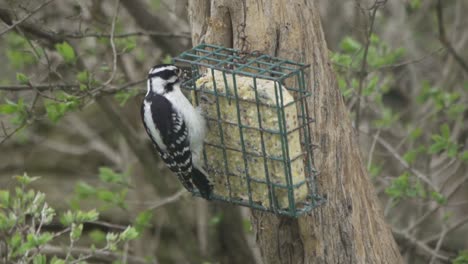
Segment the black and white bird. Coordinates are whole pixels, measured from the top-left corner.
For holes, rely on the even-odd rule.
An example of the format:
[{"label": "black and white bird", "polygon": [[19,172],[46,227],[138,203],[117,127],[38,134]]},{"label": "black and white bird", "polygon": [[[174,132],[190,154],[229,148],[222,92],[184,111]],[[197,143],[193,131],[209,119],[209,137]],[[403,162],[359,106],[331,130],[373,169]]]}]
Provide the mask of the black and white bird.
[{"label": "black and white bird", "polygon": [[210,199],[213,187],[208,175],[202,168],[202,154],[203,142],[206,132],[206,128],[205,121],[198,109],[195,109],[182,92],[180,88],[180,77],[181,71],[177,66],[166,64],[154,66],[149,72],[147,83],[147,92],[144,99],[141,110],[142,117],[145,128],[155,147],[163,160],[171,171],[175,173],[182,184],[187,190],[192,191],[196,187],[203,198]]}]

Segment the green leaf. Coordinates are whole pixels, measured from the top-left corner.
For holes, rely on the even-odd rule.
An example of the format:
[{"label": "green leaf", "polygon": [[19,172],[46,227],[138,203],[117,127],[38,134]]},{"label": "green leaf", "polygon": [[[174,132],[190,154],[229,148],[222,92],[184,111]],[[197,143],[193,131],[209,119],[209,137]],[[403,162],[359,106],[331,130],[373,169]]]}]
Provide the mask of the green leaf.
[{"label": "green leaf", "polygon": [[439,152],[443,150],[447,147],[449,142],[443,137],[439,135],[435,134],[437,135],[432,135],[431,139],[432,139],[434,143],[430,146],[429,151],[430,154],[433,154]]},{"label": "green leaf", "polygon": [[441,92],[438,88],[434,87],[431,87],[430,83],[426,81],[423,81],[422,84],[422,88],[420,93],[417,97],[417,102],[421,103],[425,103],[427,101],[431,98],[433,98],[440,94]]},{"label": "green leaf", "polygon": [[76,58],[74,50],[67,42],[62,42],[64,43],[59,43],[55,45],[55,47],[57,51],[62,57],[66,63],[72,63],[74,62]]},{"label": "green leaf", "polygon": [[119,239],[123,241],[127,241],[132,240],[138,237],[139,235],[138,231],[133,227],[129,226],[121,233],[120,232]]},{"label": "green leaf", "polygon": [[41,177],[30,177],[25,173],[24,172],[23,176],[17,176],[15,177],[18,182],[23,185],[28,185],[33,182],[39,179]]},{"label": "green leaf", "polygon": [[47,262],[46,256],[41,254],[37,254],[39,255],[35,255],[33,259],[33,264],[46,264]]},{"label": "green leaf", "polygon": [[97,244],[101,244],[105,242],[106,240],[106,235],[103,231],[95,229],[89,233],[89,235],[90,237],[93,242],[93,243]]},{"label": "green leaf", "polygon": [[[17,221],[17,220],[15,215],[8,215],[1,212],[0,213],[0,231],[5,231],[9,230],[14,227]],[[1,206],[0,208],[1,210]]]},{"label": "green leaf", "polygon": [[83,229],[83,224],[81,223],[77,225],[78,224],[73,223],[71,227],[70,238],[72,241],[76,241],[81,237]]},{"label": "green leaf", "polygon": [[351,66],[353,60],[351,56],[347,54],[333,53],[331,58],[332,62],[337,64],[341,66]]},{"label": "green leaf", "polygon": [[122,90],[118,92],[115,94],[115,98],[119,103],[120,106],[124,106],[128,101],[129,100],[137,95],[138,95],[139,91],[136,89],[131,89],[127,90]]},{"label": "green leaf", "polygon": [[419,138],[422,134],[422,129],[418,127],[416,128],[415,128],[410,132],[409,136],[411,140],[415,140]]},{"label": "green leaf", "polygon": [[362,45],[357,41],[350,37],[345,37],[340,44],[340,47],[344,52],[349,53],[354,53],[358,51],[362,48]]},{"label": "green leaf", "polygon": [[119,52],[120,53],[128,53],[134,50],[137,46],[136,37],[125,37],[127,38],[122,38],[114,39],[115,45],[116,43],[116,48]]},{"label": "green leaf", "polygon": [[454,260],[452,263],[453,264],[468,264],[468,250],[463,250],[465,251],[460,251],[458,255]]},{"label": "green leaf", "polygon": [[409,7],[413,10],[419,9],[421,5],[421,0],[410,0],[409,3]]},{"label": "green leaf", "polygon": [[394,114],[390,108],[383,108],[383,109],[381,112],[381,118],[374,121],[375,125],[379,128],[383,128],[390,127],[393,123],[399,119],[399,114]]},{"label": "green leaf", "polygon": [[6,190],[0,190],[0,209],[3,208],[8,208],[10,205],[10,192]]},{"label": "green leaf", "polygon": [[85,199],[96,194],[97,191],[96,188],[84,182],[79,182],[75,187],[75,191],[77,195],[80,199]]},{"label": "green leaf", "polygon": [[107,167],[100,167],[99,170],[99,177],[101,181],[108,183],[115,183],[119,184],[126,183],[126,176],[127,175],[114,172],[113,170]]},{"label": "green leaf", "polygon": [[23,98],[19,98],[17,102],[13,102],[5,98],[6,104],[0,105],[0,114],[14,114],[14,116],[11,120],[12,124],[19,125],[23,124],[28,117],[29,116],[27,107],[24,102]]},{"label": "green leaf", "polygon": [[13,249],[17,249],[22,243],[22,236],[18,233],[14,233],[16,234],[13,234],[9,241],[9,246],[13,248]]},{"label": "green leaf", "polygon": [[0,114],[11,114],[16,113],[18,109],[17,105],[7,104],[4,104],[0,105]]},{"label": "green leaf", "polygon": [[21,73],[16,73],[16,77],[17,81],[21,84],[28,84],[29,82],[29,76],[28,78],[25,74]]},{"label": "green leaf", "polygon": [[49,232],[45,232],[45,233],[36,234],[32,233],[29,233],[26,238],[27,242],[20,247],[20,251],[26,252],[27,251],[33,248],[38,247],[42,245],[44,245],[53,239],[53,235]]},{"label": "green leaf", "polygon": [[379,79],[380,78],[376,75],[372,77],[367,86],[367,87],[364,88],[363,91],[362,95],[364,96],[368,96],[374,92],[377,86]]},{"label": "green leaf", "polygon": [[404,172],[403,174],[396,178],[392,180],[391,184],[385,191],[388,195],[398,201],[403,198],[407,198],[418,197],[425,198],[426,194],[422,185],[419,181],[415,180],[408,172]]},{"label": "green leaf", "polygon": [[408,189],[406,195],[409,197],[417,197],[426,198],[426,193],[423,186],[420,181],[416,181],[412,186],[412,187]]},{"label": "green leaf", "polygon": [[65,109],[65,105],[61,103],[58,103],[50,101],[47,103],[45,103],[45,106],[48,118],[53,122],[56,123],[64,114],[66,110]]},{"label": "green leaf", "polygon": [[32,53],[26,38],[14,32],[10,32],[10,33],[6,35],[6,42],[7,46],[6,51],[6,55],[11,66],[16,69],[22,69],[26,66],[34,64],[37,60],[33,53]]},{"label": "green leaf", "polygon": [[434,199],[438,204],[442,205],[446,203],[447,201],[446,197],[444,197],[441,193],[434,191],[433,191],[430,193],[433,200]]},{"label": "green leaf", "polygon": [[397,199],[402,198],[404,195],[405,191],[409,184],[408,176],[406,175],[402,175],[397,178],[392,180],[391,186],[390,186],[385,189],[385,193],[391,197]]},{"label": "green leaf", "polygon": [[140,233],[146,228],[150,226],[150,222],[153,216],[153,212],[149,210],[145,211],[144,211],[138,214],[135,220],[134,225],[136,229],[136,231]]},{"label": "green leaf", "polygon": [[440,132],[441,130],[441,135],[446,139],[450,139],[450,130],[448,124],[443,124],[441,127]]},{"label": "green leaf", "polygon": [[460,158],[462,161],[468,161],[468,151],[465,151],[461,153]]},{"label": "green leaf", "polygon": [[116,199],[116,194],[114,194],[114,192],[108,190],[104,190],[102,189],[97,192],[97,196],[99,200],[110,203],[114,202]]},{"label": "green leaf", "polygon": [[403,159],[409,164],[413,163],[419,153],[420,152],[416,149],[411,149],[413,150],[410,150],[403,155]]},{"label": "green leaf", "polygon": [[371,178],[375,178],[380,175],[380,174],[382,171],[383,167],[378,165],[372,164],[371,165],[369,169],[369,173],[371,177]]},{"label": "green leaf", "polygon": [[37,239],[38,245],[43,245],[47,243],[53,239],[54,237],[54,235],[53,234],[48,232],[44,232],[39,235]]},{"label": "green leaf", "polygon": [[110,251],[116,251],[117,249],[117,242],[119,235],[111,232],[108,232],[106,236],[107,247],[108,247]]},{"label": "green leaf", "polygon": [[69,226],[74,222],[74,218],[75,218],[73,213],[69,210],[63,214],[60,218],[60,222],[65,226]]},{"label": "green leaf", "polygon": [[50,264],[64,264],[66,263],[65,260],[59,258],[55,256],[54,256],[51,261]]},{"label": "green leaf", "polygon": [[374,33],[372,33],[370,37],[370,43],[373,45],[378,45],[380,42],[380,38]]},{"label": "green leaf", "polygon": [[66,113],[66,112],[74,110],[79,106],[80,102],[80,101],[77,97],[63,93],[62,94],[58,94],[57,97],[61,102],[54,101],[52,100],[48,100],[44,101],[44,104],[46,109],[47,115],[50,120],[55,123],[59,121]]},{"label": "green leaf", "polygon": [[463,104],[451,104],[447,110],[447,113],[450,118],[454,119],[458,117],[461,114],[467,109],[467,106]]},{"label": "green leaf", "polygon": [[172,62],[172,56],[168,54],[166,54],[162,61],[163,64],[171,64]]},{"label": "green leaf", "polygon": [[79,82],[83,84],[88,84],[90,77],[89,73],[86,69],[85,71],[80,71],[76,76],[76,77],[78,81]]},{"label": "green leaf", "polygon": [[447,155],[452,158],[456,157],[458,153],[458,147],[455,143],[451,142],[450,142],[447,148]]},{"label": "green leaf", "polygon": [[125,202],[127,196],[128,190],[128,188],[122,188],[116,195],[116,200],[114,202],[115,204],[124,209],[127,209],[127,204]]},{"label": "green leaf", "polygon": [[77,211],[76,214],[76,221],[79,223],[86,222],[90,222],[98,220],[99,217],[99,213],[95,210],[97,209],[93,209],[87,212]]}]

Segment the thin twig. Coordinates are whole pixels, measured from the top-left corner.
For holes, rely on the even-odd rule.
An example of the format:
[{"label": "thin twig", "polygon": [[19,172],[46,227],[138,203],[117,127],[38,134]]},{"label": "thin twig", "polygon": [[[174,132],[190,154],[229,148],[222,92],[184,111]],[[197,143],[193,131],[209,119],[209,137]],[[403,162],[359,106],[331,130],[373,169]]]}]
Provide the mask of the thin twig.
[{"label": "thin twig", "polygon": [[41,9],[49,4],[55,0],[49,0],[45,2],[44,2],[34,9],[24,17],[8,26],[7,28],[0,32],[0,36],[11,30],[17,26],[25,21],[40,10]]},{"label": "thin twig", "polygon": [[389,69],[393,69],[404,66],[412,64],[415,64],[420,62],[440,52],[445,49],[442,47],[440,47],[428,53],[421,56],[421,57],[413,59],[411,59],[397,63],[391,64],[383,65],[371,71],[377,71]]},{"label": "thin twig", "polygon": [[375,150],[376,143],[381,131],[382,130],[378,129],[374,137],[374,139],[371,146],[369,153],[367,166],[368,172],[371,168],[373,158],[373,154]]},{"label": "thin twig", "polygon": [[[465,216],[465,217],[461,219],[454,224],[447,228],[446,227],[445,233],[447,234],[451,232],[452,232],[468,223],[468,216]],[[427,243],[431,243],[439,239],[439,235],[435,235],[428,238],[424,239],[424,242]]]},{"label": "thin twig", "polygon": [[[190,39],[191,37],[189,33],[173,33],[167,32],[147,31],[138,31],[134,32],[130,32],[118,34],[114,34],[113,38],[126,38],[134,36],[154,36],[170,38],[183,38]],[[63,34],[58,34],[63,38],[73,39],[90,38],[110,38],[111,34],[101,33],[67,33]]]},{"label": "thin twig", "polygon": [[[438,253],[442,245],[443,241],[445,238],[447,233],[446,230],[445,226],[443,224],[442,229],[442,231],[438,240],[436,246],[434,250],[435,253]],[[436,263],[437,259],[435,255],[432,255],[429,264],[433,264]]]},{"label": "thin twig", "polygon": [[23,128],[29,123],[25,121],[21,125],[16,128],[11,132],[3,137],[1,141],[0,140],[0,145],[2,144],[12,136],[22,129]]},{"label": "thin twig", "polygon": [[99,221],[92,221],[88,222],[85,222],[92,224],[109,228],[123,231],[123,230],[127,229],[128,226],[119,225],[110,223],[109,222]]},{"label": "thin twig", "polygon": [[106,86],[114,79],[116,71],[117,63],[117,53],[114,40],[115,28],[119,11],[120,4],[120,0],[116,0],[116,5],[111,27],[110,42],[112,50],[113,58],[113,62],[112,71],[111,75],[107,81],[103,83],[103,86]]},{"label": "thin twig", "polygon": [[163,206],[176,201],[184,194],[188,192],[184,189],[180,189],[179,191],[174,194],[159,201],[155,203],[147,209],[149,210],[153,210],[155,209]]},{"label": "thin twig", "polygon": [[[104,261],[112,261],[120,259],[120,254],[114,253],[109,251],[97,250],[93,250],[89,248],[83,248],[74,246],[70,251],[73,256],[87,255],[94,259]],[[65,253],[64,248],[50,245],[46,245],[39,251],[47,255],[53,255],[64,256]],[[144,264],[149,262],[145,259],[135,256],[128,256],[127,258],[128,262],[126,263]]]},{"label": "thin twig", "polygon": [[368,52],[370,45],[370,39],[373,32],[374,25],[376,14],[380,6],[384,5],[386,2],[386,0],[382,1],[376,0],[372,8],[372,13],[370,17],[370,25],[367,34],[366,43],[364,49],[364,53],[360,71],[359,76],[359,82],[356,106],[356,112],[355,125],[357,133],[359,134],[360,112],[361,97],[365,78],[367,77],[367,60]]},{"label": "thin twig", "polygon": [[146,76],[145,78],[130,82],[117,87],[113,87],[99,91],[99,93],[93,95],[96,96],[97,96],[101,94],[111,94],[116,93],[123,90],[133,87],[146,82],[147,80]]}]

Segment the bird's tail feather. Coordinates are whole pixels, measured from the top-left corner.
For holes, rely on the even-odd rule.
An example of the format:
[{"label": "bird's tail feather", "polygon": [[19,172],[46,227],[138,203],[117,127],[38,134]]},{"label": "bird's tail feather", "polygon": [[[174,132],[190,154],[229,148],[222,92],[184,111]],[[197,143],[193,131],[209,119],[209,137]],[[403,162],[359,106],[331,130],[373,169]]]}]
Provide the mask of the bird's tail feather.
[{"label": "bird's tail feather", "polygon": [[213,185],[206,173],[202,170],[196,169],[198,168],[193,168],[192,173],[192,181],[199,191],[201,195],[204,199],[210,200],[213,188]]}]

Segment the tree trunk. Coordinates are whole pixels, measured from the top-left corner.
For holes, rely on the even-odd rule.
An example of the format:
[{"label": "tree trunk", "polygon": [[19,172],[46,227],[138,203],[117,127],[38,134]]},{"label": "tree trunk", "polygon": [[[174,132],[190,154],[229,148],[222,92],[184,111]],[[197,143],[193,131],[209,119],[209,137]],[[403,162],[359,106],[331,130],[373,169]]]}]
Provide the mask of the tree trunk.
[{"label": "tree trunk", "polygon": [[190,0],[189,5],[189,13],[192,31],[193,45],[204,42],[250,51],[259,51],[263,53],[311,64],[308,86],[314,93],[309,102],[310,116],[315,117],[312,141],[320,146],[315,152],[315,164],[320,172],[318,179],[319,193],[327,198],[327,202],[309,215],[294,219],[256,211],[252,211],[252,220],[257,236],[257,240],[265,263],[401,263],[402,259],[389,227],[384,221],[379,202],[361,159],[358,145],[349,118],[348,112],[342,100],[329,59],[318,11],[312,1],[288,0],[272,0],[268,1],[254,0],[233,1],[229,0]]}]

